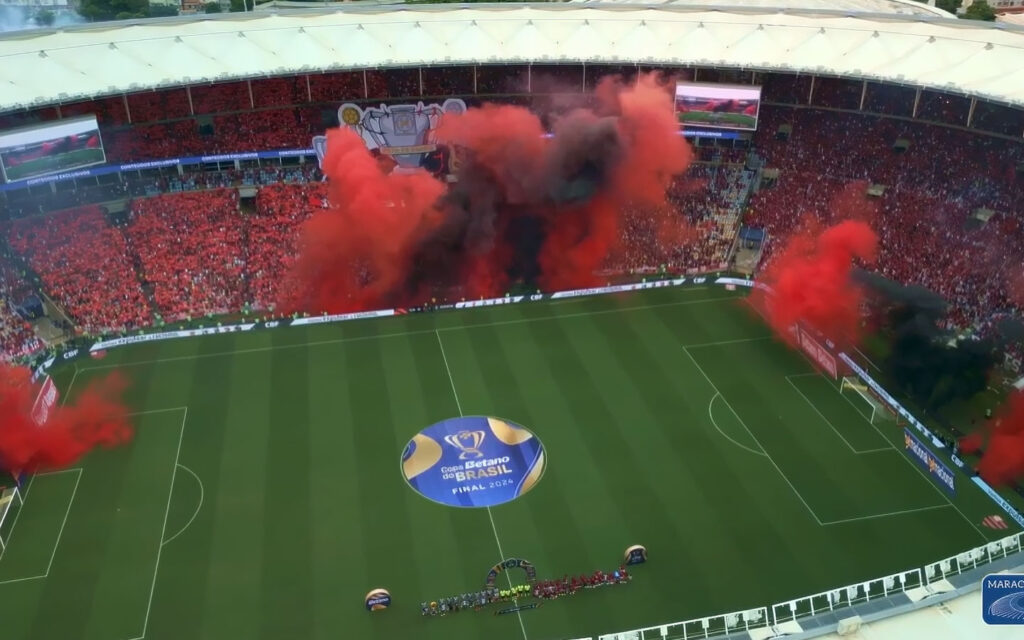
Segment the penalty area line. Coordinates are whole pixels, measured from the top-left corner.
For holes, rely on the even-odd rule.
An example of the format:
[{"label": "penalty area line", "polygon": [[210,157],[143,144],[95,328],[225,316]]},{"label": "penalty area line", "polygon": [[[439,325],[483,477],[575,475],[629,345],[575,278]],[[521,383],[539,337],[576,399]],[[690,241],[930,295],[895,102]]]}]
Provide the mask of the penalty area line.
[{"label": "penalty area line", "polygon": [[760,442],[747,425],[720,391],[717,386],[700,365],[691,353],[687,347],[683,346],[682,350],[716,393],[721,396],[723,401],[747,432],[751,438],[764,453],[765,456],[777,471],[779,475],[789,487],[818,524],[823,525],[821,520],[789,479]]},{"label": "penalty area line", "polygon": [[721,394],[716,391],[709,402],[708,407],[708,412],[709,418],[712,424],[719,433],[728,440],[737,446],[753,454],[764,457],[768,457],[765,452],[756,450],[745,445],[735,440],[723,431],[718,424],[713,415],[713,406],[715,398],[721,398]]},{"label": "penalty area line", "polygon": [[849,449],[853,454],[864,454],[893,451],[890,447],[876,448],[862,450],[855,448],[839,430],[835,426],[831,420],[826,417],[816,405],[791,379],[794,376],[786,376],[786,379],[793,389],[798,394],[805,400],[807,404],[832,430]]},{"label": "penalty area line", "polygon": [[82,468],[77,468],[78,474],[71,498],[69,501],[61,526],[50,557],[44,577],[48,577],[55,556],[72,506],[76,497],[82,474]]},{"label": "penalty area line", "polygon": [[179,464],[181,450],[188,414],[188,407],[184,406],[178,444],[172,472],[160,538],[160,543],[157,547],[156,559],[144,620],[142,633],[130,640],[143,640],[147,632],[159,569],[166,535],[166,531],[173,494],[173,490]]},{"label": "penalty area line", "polygon": [[[435,330],[435,333],[446,371],[450,385],[457,407],[460,417],[464,415],[448,361],[442,339],[439,331]],[[506,560],[502,547],[496,525],[491,508],[488,506],[486,509],[501,561]],[[524,640],[528,640],[528,638],[521,612],[517,610],[516,613]],[[510,591],[513,587],[511,577],[508,572],[504,572],[509,583]],[[518,606],[518,598],[514,597],[514,601]]]},{"label": "penalty area line", "polygon": [[989,537],[967,516],[933,480],[928,477],[925,473],[905,452],[900,450],[884,432],[858,409],[856,405],[846,395],[842,393],[841,388],[837,386],[833,386],[837,393],[842,397],[856,409],[858,414],[887,442],[890,448],[897,452],[900,458],[906,461],[924,480],[929,485],[941,496],[946,500],[947,504],[957,511],[961,518],[974,529],[985,542],[989,542]]}]

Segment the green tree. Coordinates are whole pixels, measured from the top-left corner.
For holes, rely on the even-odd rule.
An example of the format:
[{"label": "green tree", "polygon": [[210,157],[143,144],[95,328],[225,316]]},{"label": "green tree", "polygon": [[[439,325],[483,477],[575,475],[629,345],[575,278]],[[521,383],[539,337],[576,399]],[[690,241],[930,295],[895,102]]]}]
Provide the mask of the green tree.
[{"label": "green tree", "polygon": [[204,12],[207,14],[218,13],[222,13],[222,8],[219,2],[212,1],[208,2],[204,5]]},{"label": "green tree", "polygon": [[87,19],[92,21],[103,20],[138,18],[147,17],[149,13],[149,5],[148,0],[81,0],[78,12]]},{"label": "green tree", "polygon": [[254,8],[255,0],[230,0],[230,12],[237,12],[252,11]]},{"label": "green tree", "polygon": [[56,19],[56,15],[54,12],[47,9],[42,9],[34,17],[35,22],[38,26],[45,27],[53,25]]},{"label": "green tree", "polygon": [[984,0],[975,0],[966,10],[963,17],[967,19],[986,21],[995,21],[996,16],[995,12],[989,4]]},{"label": "green tree", "polygon": [[962,0],[936,0],[936,7],[955,15],[957,11],[962,5]]},{"label": "green tree", "polygon": [[148,16],[151,17],[167,17],[179,15],[179,7],[172,5],[168,5],[150,4]]}]

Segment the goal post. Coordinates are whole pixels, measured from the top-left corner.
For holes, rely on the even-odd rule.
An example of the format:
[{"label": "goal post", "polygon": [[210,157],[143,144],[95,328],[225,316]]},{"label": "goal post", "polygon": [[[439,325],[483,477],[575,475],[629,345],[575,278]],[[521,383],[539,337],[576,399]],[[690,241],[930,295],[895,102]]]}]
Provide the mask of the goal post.
[{"label": "goal post", "polygon": [[23,502],[20,490],[17,486],[0,488],[0,553],[4,552],[8,543],[10,535],[13,530],[13,518],[22,506]]},{"label": "goal post", "polygon": [[[871,389],[859,379],[853,376],[844,376],[841,383],[840,392],[850,398],[852,402],[872,424],[878,424],[889,423],[897,425],[903,422],[900,416],[890,407],[873,393]],[[859,407],[864,407],[863,411]]]}]

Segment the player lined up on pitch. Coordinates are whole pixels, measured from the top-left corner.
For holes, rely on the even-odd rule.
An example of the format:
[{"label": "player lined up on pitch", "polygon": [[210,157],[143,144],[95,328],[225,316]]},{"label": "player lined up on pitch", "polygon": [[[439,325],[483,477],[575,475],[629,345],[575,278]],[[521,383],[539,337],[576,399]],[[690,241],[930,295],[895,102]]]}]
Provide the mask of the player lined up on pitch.
[{"label": "player lined up on pitch", "polygon": [[426,616],[441,616],[466,610],[480,611],[490,604],[507,602],[528,597],[539,599],[556,599],[562,596],[576,594],[582,590],[604,586],[628,583],[632,578],[623,565],[609,574],[597,569],[592,575],[566,576],[557,579],[540,581],[530,584],[512,586],[508,589],[489,588],[476,592],[447,597],[434,601],[421,603],[421,615]]}]

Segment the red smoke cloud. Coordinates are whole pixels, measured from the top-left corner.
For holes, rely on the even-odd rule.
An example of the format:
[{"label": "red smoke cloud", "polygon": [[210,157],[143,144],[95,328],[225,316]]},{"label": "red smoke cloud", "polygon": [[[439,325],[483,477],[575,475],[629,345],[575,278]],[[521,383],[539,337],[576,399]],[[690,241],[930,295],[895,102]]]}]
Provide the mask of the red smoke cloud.
[{"label": "red smoke cloud", "polygon": [[112,447],[128,441],[132,434],[127,407],[120,402],[120,396],[125,387],[125,382],[119,375],[114,374],[90,384],[72,403],[53,407],[45,424],[37,425],[31,418],[31,409],[40,387],[31,383],[31,372],[28,368],[0,364],[0,467],[12,470],[32,471],[64,468],[70,465],[98,446]]},{"label": "red smoke cloud", "polygon": [[332,313],[367,309],[381,303],[390,291],[400,284],[409,266],[409,247],[440,223],[441,217],[435,206],[445,187],[424,171],[412,174],[386,173],[382,165],[372,156],[359,136],[350,130],[339,128],[327,132],[328,150],[323,162],[323,171],[329,178],[329,209],[315,214],[304,224],[300,239],[300,254],[288,286],[284,306],[287,311],[303,310]]},{"label": "red smoke cloud", "polygon": [[692,163],[692,150],[679,134],[671,97],[656,77],[648,74],[627,88],[614,80],[603,80],[596,93],[599,106],[594,110],[573,110],[553,123],[554,138],[546,138],[540,118],[525,108],[505,105],[487,105],[444,117],[435,132],[437,141],[456,150],[460,161],[459,181],[451,187],[425,173],[387,174],[373,158],[357,135],[346,130],[330,130],[323,170],[330,183],[330,210],[315,214],[303,227],[300,255],[281,304],[286,311],[338,312],[417,304],[455,290],[465,297],[502,296],[513,277],[551,290],[596,284],[595,270],[619,246],[622,215],[627,206],[652,210],[661,239],[677,238],[685,219],[665,205],[666,187]]},{"label": "red smoke cloud", "polygon": [[775,331],[786,340],[790,339],[790,329],[796,322],[805,322],[837,341],[854,341],[858,334],[861,303],[864,295],[863,290],[850,278],[855,259],[872,262],[877,252],[877,236],[868,224],[861,221],[847,220],[821,231],[813,222],[789,238],[784,248],[767,269],[760,281],[772,288],[773,296],[758,288],[752,297],[752,303],[764,312]]},{"label": "red smoke cloud", "polygon": [[[994,419],[988,443],[977,469],[982,478],[990,484],[998,486],[1007,485],[1024,476],[1024,391],[1015,391],[1009,397]],[[982,432],[975,432],[961,440],[961,449],[968,454],[978,451],[982,444],[983,436]]]},{"label": "red smoke cloud", "polygon": [[635,86],[624,87],[614,78],[603,79],[596,90],[600,111],[615,114],[618,138],[622,143],[623,156],[616,165],[606,188],[579,209],[571,211],[552,228],[540,256],[542,271],[541,286],[549,291],[600,284],[594,273],[604,259],[619,246],[621,217],[626,207],[640,208],[655,223],[659,240],[669,242],[684,240],[690,231],[677,212],[666,205],[665,195],[673,177],[684,172],[693,162],[693,150],[678,133],[678,124],[673,110],[672,96],[666,92],[656,75],[642,75]]}]

